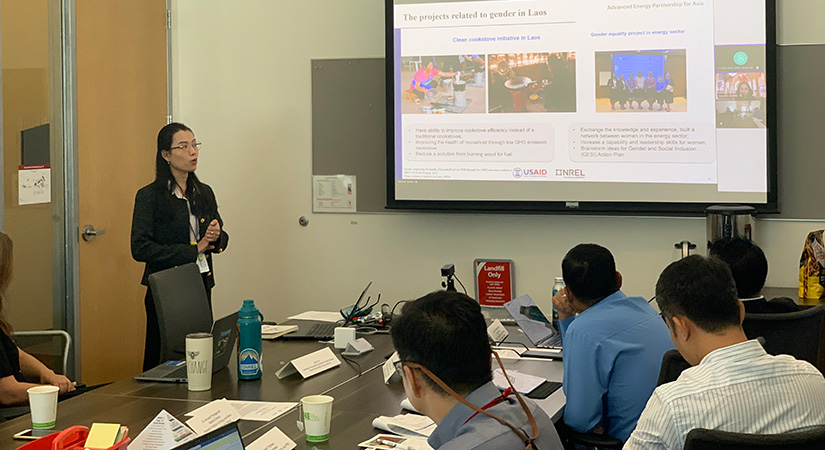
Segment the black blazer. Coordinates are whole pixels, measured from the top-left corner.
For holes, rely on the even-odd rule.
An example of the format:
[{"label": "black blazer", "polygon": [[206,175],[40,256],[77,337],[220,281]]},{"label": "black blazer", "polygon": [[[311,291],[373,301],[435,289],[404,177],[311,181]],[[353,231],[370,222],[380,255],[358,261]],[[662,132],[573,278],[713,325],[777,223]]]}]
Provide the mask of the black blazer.
[{"label": "black blazer", "polygon": [[216,218],[221,226],[221,237],[212,244],[215,248],[205,253],[210,270],[202,274],[206,288],[210,289],[215,285],[213,271],[212,255],[226,249],[229,237],[223,228],[223,222],[218,212],[213,190],[207,185],[200,183],[197,195],[189,200],[177,198],[174,194],[153,183],[140,189],[136,194],[131,231],[131,251],[134,259],[147,264],[140,284],[148,285],[148,276],[155,272],[197,261],[197,247],[190,242],[189,212],[186,202],[190,200],[190,206],[199,224],[198,237],[202,239],[211,221]]}]

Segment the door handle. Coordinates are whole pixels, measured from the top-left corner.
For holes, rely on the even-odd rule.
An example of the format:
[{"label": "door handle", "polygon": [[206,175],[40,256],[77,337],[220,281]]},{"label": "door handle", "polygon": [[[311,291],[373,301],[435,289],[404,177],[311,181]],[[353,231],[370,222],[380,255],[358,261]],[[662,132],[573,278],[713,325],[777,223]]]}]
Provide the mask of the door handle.
[{"label": "door handle", "polygon": [[106,235],[106,229],[96,230],[93,225],[87,224],[82,229],[81,233],[83,240],[87,242],[93,240],[97,236]]}]

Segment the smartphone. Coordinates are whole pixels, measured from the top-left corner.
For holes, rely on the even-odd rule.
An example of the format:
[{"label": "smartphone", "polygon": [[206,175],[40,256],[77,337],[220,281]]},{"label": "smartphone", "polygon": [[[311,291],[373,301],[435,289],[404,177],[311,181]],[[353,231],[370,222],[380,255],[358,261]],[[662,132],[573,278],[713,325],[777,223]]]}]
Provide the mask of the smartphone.
[{"label": "smartphone", "polygon": [[56,433],[63,431],[64,430],[50,429],[27,429],[13,435],[13,439],[18,440],[34,440]]}]

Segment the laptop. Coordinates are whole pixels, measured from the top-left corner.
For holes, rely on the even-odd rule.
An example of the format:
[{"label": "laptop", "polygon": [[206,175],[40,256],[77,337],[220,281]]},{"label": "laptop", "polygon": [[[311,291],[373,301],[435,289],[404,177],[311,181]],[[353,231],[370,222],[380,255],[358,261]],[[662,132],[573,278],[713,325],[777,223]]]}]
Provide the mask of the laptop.
[{"label": "laptop", "polygon": [[[213,338],[213,352],[212,372],[214,373],[228,366],[231,358],[233,348],[238,335],[237,327],[238,313],[236,312],[214,322],[211,330]],[[159,365],[154,368],[135,376],[136,380],[142,381],[186,383],[187,379],[186,361],[168,361]]]},{"label": "laptop", "polygon": [[561,347],[561,336],[557,329],[536,304],[529,295],[523,295],[504,304],[504,306],[534,346],[538,348],[557,348]]},{"label": "laptop", "polygon": [[334,331],[336,327],[346,326],[351,322],[352,318],[364,314],[368,314],[367,309],[371,310],[372,305],[369,305],[369,297],[364,305],[360,304],[373,282],[369,282],[362,292],[354,305],[345,308],[340,311],[342,317],[343,323],[335,322],[328,322],[308,320],[296,320],[295,323],[299,329],[280,337],[284,340],[320,340],[325,341],[334,339]]},{"label": "laptop", "polygon": [[245,449],[236,421],[218,428],[194,439],[174,448],[173,450],[243,450]]}]

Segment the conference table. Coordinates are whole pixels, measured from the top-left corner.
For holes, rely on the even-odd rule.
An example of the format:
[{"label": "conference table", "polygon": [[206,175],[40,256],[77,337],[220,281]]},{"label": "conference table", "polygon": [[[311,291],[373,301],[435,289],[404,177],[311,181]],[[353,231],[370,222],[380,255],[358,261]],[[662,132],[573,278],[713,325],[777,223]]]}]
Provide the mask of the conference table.
[{"label": "conference table", "polygon": [[[296,424],[299,418],[296,407],[271,422],[240,420],[239,427],[246,446],[276,426],[294,441],[299,449],[351,449],[382,431],[372,428],[372,420],[380,415],[391,416],[402,413],[401,402],[406,396],[401,381],[396,378],[388,384],[384,383],[382,366],[394,350],[388,333],[364,336],[375,349],[360,356],[342,357],[340,350],[333,349],[342,365],[305,379],[296,374],[278,380],[274,372],[294,359],[333,344],[314,341],[285,341],[280,339],[263,342],[263,377],[258,380],[238,380],[235,357],[228,367],[213,375],[211,391],[190,392],[185,384],[136,381],[130,378],[113,383],[59,403],[56,429],[64,429],[74,425],[90,426],[94,422],[120,423],[129,427],[129,435],[133,440],[163,409],[185,423],[185,414],[215,399],[284,402],[297,402],[306,395],[325,394],[334,397],[330,441],[323,443],[308,443]],[[527,358],[515,359],[513,351],[502,351],[505,367],[544,377],[551,381],[561,381],[563,371],[561,361]],[[0,424],[0,450],[17,448],[27,442],[12,439],[13,434],[31,427],[31,416],[27,415]],[[555,420],[559,419],[565,400],[560,389],[538,403]]]}]

